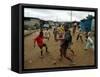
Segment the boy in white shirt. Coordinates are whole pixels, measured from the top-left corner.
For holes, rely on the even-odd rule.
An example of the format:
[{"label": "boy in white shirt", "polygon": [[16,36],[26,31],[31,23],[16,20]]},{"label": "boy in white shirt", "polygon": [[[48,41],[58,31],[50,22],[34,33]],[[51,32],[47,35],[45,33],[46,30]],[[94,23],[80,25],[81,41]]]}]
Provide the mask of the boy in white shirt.
[{"label": "boy in white shirt", "polygon": [[50,38],[50,30],[49,32],[48,27],[44,32],[44,34],[45,38],[49,40]]},{"label": "boy in white shirt", "polygon": [[86,43],[85,50],[92,49],[94,49],[94,45],[93,36],[91,32],[90,33],[89,31],[88,36]]}]

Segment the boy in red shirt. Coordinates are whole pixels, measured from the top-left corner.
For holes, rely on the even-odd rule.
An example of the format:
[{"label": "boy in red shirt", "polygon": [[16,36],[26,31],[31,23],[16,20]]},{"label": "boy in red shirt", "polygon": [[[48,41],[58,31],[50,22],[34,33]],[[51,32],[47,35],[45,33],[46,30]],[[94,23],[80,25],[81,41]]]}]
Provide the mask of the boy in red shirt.
[{"label": "boy in red shirt", "polygon": [[47,54],[48,52],[48,50],[47,45],[43,42],[44,38],[43,34],[43,30],[41,30],[39,35],[34,39],[34,48],[35,46],[36,41],[38,46],[41,50],[41,56],[43,56],[43,50],[42,50],[44,46],[46,49]]}]

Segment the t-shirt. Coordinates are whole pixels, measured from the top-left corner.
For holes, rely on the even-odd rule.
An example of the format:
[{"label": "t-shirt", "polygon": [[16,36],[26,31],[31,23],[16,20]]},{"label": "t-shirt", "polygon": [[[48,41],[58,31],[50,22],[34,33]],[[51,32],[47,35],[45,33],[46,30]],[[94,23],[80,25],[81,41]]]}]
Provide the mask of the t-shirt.
[{"label": "t-shirt", "polygon": [[44,36],[46,37],[50,37],[50,32],[48,31],[44,31]]},{"label": "t-shirt", "polygon": [[70,33],[68,32],[70,31],[66,32],[65,33],[64,40],[68,42],[71,42],[72,41],[72,37]]},{"label": "t-shirt", "polygon": [[43,45],[43,41],[44,37],[40,36],[42,37],[38,36],[34,39],[37,43],[39,45],[37,46],[42,46]]}]

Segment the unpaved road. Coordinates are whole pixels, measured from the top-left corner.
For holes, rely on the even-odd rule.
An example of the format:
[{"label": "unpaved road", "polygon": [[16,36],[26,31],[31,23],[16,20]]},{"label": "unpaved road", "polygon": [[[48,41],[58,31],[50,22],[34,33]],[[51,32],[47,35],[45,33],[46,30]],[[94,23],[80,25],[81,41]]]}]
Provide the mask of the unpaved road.
[{"label": "unpaved road", "polygon": [[[34,33],[28,36],[24,37],[24,68],[27,69],[43,68],[47,68],[58,67],[65,67],[80,66],[84,66],[93,65],[94,63],[94,53],[92,52],[95,52],[90,50],[88,51],[84,51],[85,42],[81,42],[81,40],[78,40],[77,42],[76,38],[77,32],[74,37],[73,35],[73,43],[72,48],[74,51],[76,55],[74,56],[72,56],[71,52],[70,54],[70,50],[67,55],[74,60],[75,64],[74,65],[70,65],[70,62],[68,60],[64,59],[61,61],[59,61],[59,41],[56,42],[54,39],[52,32],[52,29],[51,32],[50,30],[51,34],[50,40],[46,40],[47,46],[48,44],[48,49],[50,53],[48,55],[45,51],[45,48],[44,51],[44,56],[41,60],[40,55],[40,50],[37,45],[34,49],[34,47],[33,40],[32,40],[35,36],[36,38],[36,36],[38,32],[36,33]],[[56,61],[56,64],[53,63]]]}]

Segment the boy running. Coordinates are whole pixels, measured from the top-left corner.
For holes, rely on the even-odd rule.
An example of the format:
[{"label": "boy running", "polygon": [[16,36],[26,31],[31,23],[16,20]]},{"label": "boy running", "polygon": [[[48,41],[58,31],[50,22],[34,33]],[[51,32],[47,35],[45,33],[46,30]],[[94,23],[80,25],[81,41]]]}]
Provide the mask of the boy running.
[{"label": "boy running", "polygon": [[73,54],[74,55],[75,55],[74,52],[70,47],[72,43],[72,38],[71,34],[69,30],[65,28],[64,40],[63,38],[62,41],[62,42],[60,46],[60,55],[61,59],[60,59],[61,61],[63,57],[67,59],[72,63],[73,63],[73,60],[70,58],[66,56],[66,53],[67,49],[71,49],[70,50]]},{"label": "boy running", "polygon": [[76,39],[77,41],[80,37],[80,39],[83,43],[82,34],[82,32],[80,26],[78,28],[78,34]]},{"label": "boy running", "polygon": [[47,54],[48,52],[48,48],[46,44],[45,44],[43,40],[44,40],[43,31],[44,30],[41,30],[39,35],[34,39],[34,48],[36,43],[36,41],[38,46],[41,50],[41,56],[43,56],[43,47],[45,47]]}]

